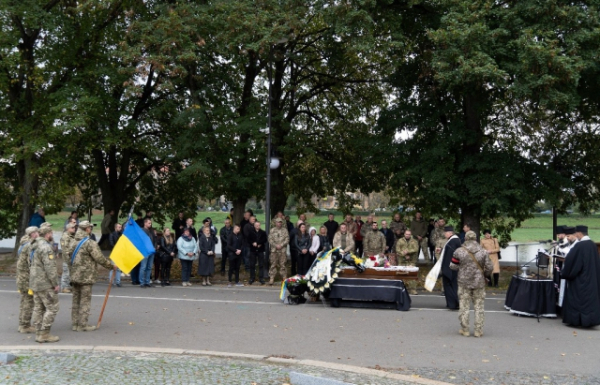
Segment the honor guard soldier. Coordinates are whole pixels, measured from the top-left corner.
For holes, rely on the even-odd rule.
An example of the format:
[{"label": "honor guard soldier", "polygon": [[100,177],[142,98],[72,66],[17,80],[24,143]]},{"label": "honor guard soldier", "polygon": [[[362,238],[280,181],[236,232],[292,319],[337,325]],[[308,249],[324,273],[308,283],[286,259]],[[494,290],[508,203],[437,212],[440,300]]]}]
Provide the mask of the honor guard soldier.
[{"label": "honor guard soldier", "polygon": [[90,239],[90,235],[93,227],[89,221],[81,221],[75,236],[76,245],[72,253],[70,262],[71,268],[71,283],[73,292],[72,315],[72,331],[95,331],[97,327],[88,325],[88,320],[91,310],[92,285],[96,282],[98,265],[100,265],[108,269],[113,269],[111,261],[104,257],[98,244]]},{"label": "honor guard soldier", "polygon": [[33,296],[29,291],[30,272],[31,262],[30,256],[32,245],[39,236],[39,227],[31,226],[25,230],[25,235],[21,238],[20,247],[18,252],[17,271],[17,289],[20,294],[19,326],[18,331],[23,334],[28,333],[33,333],[36,331],[31,322],[34,306],[34,300]]},{"label": "honor guard soldier", "polygon": [[30,256],[31,262],[29,288],[33,293],[34,300],[33,321],[36,331],[36,342],[42,343],[59,341],[59,337],[50,335],[51,328],[59,308],[58,292],[60,287],[58,277],[55,252],[52,247],[53,239],[52,229],[50,225],[42,225],[39,231],[40,237],[36,239],[31,248],[33,252]]}]

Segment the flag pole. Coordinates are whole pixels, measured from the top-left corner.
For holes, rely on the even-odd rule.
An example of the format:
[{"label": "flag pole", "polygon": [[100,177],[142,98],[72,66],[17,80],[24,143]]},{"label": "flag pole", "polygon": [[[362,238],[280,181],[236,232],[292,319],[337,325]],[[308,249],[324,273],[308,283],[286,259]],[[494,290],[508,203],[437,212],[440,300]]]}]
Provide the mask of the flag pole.
[{"label": "flag pole", "polygon": [[[103,305],[100,314],[97,326],[97,329],[101,328],[100,327],[104,311],[109,297],[113,282],[115,278],[117,271],[116,272],[117,267],[115,266],[112,271],[111,279],[110,279],[108,288],[105,297]],[[132,206],[128,215],[128,219],[131,218],[135,205],[132,205]]]},{"label": "flag pole", "polygon": [[116,265],[115,268],[113,268],[111,277],[107,291],[105,297],[104,302],[102,307],[97,325],[97,329],[101,328],[100,327],[103,315],[109,296],[111,290],[112,284],[116,275]]}]

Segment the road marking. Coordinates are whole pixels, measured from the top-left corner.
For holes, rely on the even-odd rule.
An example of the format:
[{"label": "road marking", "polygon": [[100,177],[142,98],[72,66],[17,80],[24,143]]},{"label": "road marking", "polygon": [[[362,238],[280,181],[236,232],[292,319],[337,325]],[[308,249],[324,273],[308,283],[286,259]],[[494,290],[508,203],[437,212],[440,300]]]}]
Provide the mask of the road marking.
[{"label": "road marking", "polygon": [[[156,300],[187,302],[198,302],[224,304],[245,304],[268,305],[279,305],[281,301],[271,302],[241,301],[231,300],[220,300],[204,299],[182,298],[151,297],[150,297],[137,296],[110,295],[110,298],[129,299]],[[441,311],[449,311],[447,308],[435,308],[411,307],[411,310]],[[505,310],[499,311],[489,310],[485,310],[485,313],[498,313],[513,314]],[[0,290],[0,293],[9,293],[16,294],[16,291],[4,290]],[[104,298],[105,294],[93,294],[92,297],[97,297]],[[60,293],[59,296],[70,296],[70,294]],[[311,307],[314,305],[308,305]]]}]

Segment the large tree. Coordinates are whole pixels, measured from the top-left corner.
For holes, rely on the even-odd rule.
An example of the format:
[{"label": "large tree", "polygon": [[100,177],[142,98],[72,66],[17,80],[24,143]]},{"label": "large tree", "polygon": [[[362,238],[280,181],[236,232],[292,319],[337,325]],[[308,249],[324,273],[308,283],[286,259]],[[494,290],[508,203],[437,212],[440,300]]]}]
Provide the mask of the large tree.
[{"label": "large tree", "polygon": [[391,186],[407,203],[454,216],[459,212],[461,221],[471,222],[475,230],[479,230],[481,221],[491,221],[501,216],[512,218],[515,226],[526,218],[536,201],[546,196],[560,178],[539,159],[524,151],[524,143],[536,140],[542,131],[540,120],[542,116],[565,114],[577,109],[579,100],[578,85],[582,72],[594,65],[592,52],[597,50],[598,16],[596,2],[552,2],[552,6],[543,2],[527,1],[513,2],[447,0],[442,1],[391,2],[377,9],[375,17],[382,23],[387,22],[386,14],[394,14],[402,22],[390,27],[409,49],[398,57],[396,74],[390,80],[396,89],[394,106],[387,111],[380,121],[379,129],[383,137],[395,139]]}]

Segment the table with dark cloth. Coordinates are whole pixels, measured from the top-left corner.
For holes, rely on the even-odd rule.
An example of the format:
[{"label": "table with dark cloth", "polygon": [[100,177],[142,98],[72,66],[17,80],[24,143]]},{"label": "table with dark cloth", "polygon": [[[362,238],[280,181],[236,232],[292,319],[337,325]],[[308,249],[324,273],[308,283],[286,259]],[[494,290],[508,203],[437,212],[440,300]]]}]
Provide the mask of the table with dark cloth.
[{"label": "table with dark cloth", "polygon": [[556,310],[556,290],[553,280],[547,279],[524,278],[519,276],[513,275],[506,295],[505,304],[506,309],[515,314],[535,317],[539,316],[542,317],[553,318],[557,317]]},{"label": "table with dark cloth", "polygon": [[[333,307],[340,307],[342,300],[346,304],[351,304],[357,307],[374,307],[372,305],[379,307],[390,307],[392,304],[397,310],[406,311],[410,310],[411,299],[402,280],[376,279],[350,278],[337,278],[333,284],[330,293],[328,297]],[[387,305],[388,306],[378,306],[376,305]],[[362,305],[358,302],[362,302]]]}]

